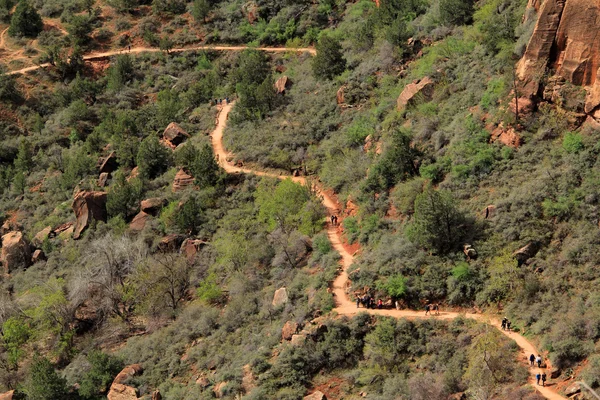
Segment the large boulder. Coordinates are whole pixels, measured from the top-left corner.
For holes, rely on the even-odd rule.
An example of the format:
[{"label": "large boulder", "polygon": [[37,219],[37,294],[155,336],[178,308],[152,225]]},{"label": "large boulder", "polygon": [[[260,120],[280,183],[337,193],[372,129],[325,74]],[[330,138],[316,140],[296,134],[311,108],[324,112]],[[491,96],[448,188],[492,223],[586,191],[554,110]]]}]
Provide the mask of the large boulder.
[{"label": "large boulder", "polygon": [[151,217],[150,215],[143,211],[140,211],[133,219],[129,226],[130,230],[135,231],[133,232],[138,232],[142,231],[145,227],[148,221]]},{"label": "large boulder", "polygon": [[171,234],[162,238],[158,245],[158,249],[163,252],[175,252],[179,250],[185,238],[184,236],[176,234]]},{"label": "large boulder", "polygon": [[36,249],[33,254],[31,260],[33,264],[38,263],[36,262],[44,261],[47,259],[45,253],[40,249]]},{"label": "large boulder", "polygon": [[397,101],[397,107],[398,111],[403,111],[407,107],[415,102],[417,98],[422,98],[426,101],[430,101],[433,97],[435,84],[433,80],[429,77],[425,77],[406,86],[399,97]]},{"label": "large boulder", "polygon": [[140,207],[143,212],[153,215],[157,215],[160,211],[167,203],[166,199],[160,198],[151,198],[141,201]]},{"label": "large boulder", "polygon": [[513,127],[505,128],[502,122],[500,125],[493,130],[491,134],[490,141],[494,142],[498,141],[506,146],[517,148],[522,144],[522,139],[519,134]]},{"label": "large boulder", "polygon": [[274,87],[278,94],[284,94],[286,90],[291,84],[291,80],[286,76],[282,76],[275,82]]},{"label": "large boulder", "polygon": [[110,388],[107,398],[109,400],[137,400],[137,389],[127,385],[126,382],[131,378],[142,373],[144,369],[138,364],[134,364],[126,367],[120,372],[114,380]]},{"label": "large boulder", "polygon": [[167,143],[170,148],[175,148],[186,140],[191,137],[181,126],[174,122],[171,122],[167,127],[163,133],[163,140]]},{"label": "large boulder", "polygon": [[193,262],[197,254],[204,245],[208,244],[204,241],[196,239],[188,239],[190,238],[184,240],[180,248],[180,253],[185,254],[187,261],[191,263]]},{"label": "large boulder", "polygon": [[287,341],[291,340],[293,336],[297,333],[299,327],[297,323],[291,321],[287,321],[283,327],[282,330],[282,339]]},{"label": "large boulder", "polygon": [[321,392],[317,390],[311,394],[304,397],[303,396],[303,400],[327,400],[327,398],[324,393]]},{"label": "large boulder", "polygon": [[283,305],[287,303],[288,301],[288,296],[287,291],[285,287],[284,287],[275,291],[274,296],[272,302],[273,307],[278,307]]},{"label": "large boulder", "polygon": [[31,251],[30,246],[22,232],[18,231],[13,231],[2,236],[2,246],[0,258],[4,267],[5,273],[8,274],[12,271],[20,267],[28,267],[31,263]]},{"label": "large boulder", "polygon": [[108,193],[96,191],[80,191],[75,196],[72,207],[76,216],[76,220],[74,228],[73,239],[79,239],[84,230],[89,226],[92,221],[102,221],[106,222],[107,218],[106,203]]},{"label": "large boulder", "polygon": [[48,226],[42,230],[35,235],[32,241],[33,245],[37,247],[41,247],[45,240],[49,238],[52,232],[52,226]]},{"label": "large boulder", "polygon": [[581,392],[581,386],[578,382],[574,382],[565,389],[565,394],[569,397],[570,397]]},{"label": "large boulder", "polygon": [[105,174],[110,174],[115,171],[119,167],[118,162],[114,150],[106,157],[101,158],[98,160],[97,167],[100,174],[107,173]]},{"label": "large boulder", "polygon": [[184,169],[179,170],[174,179],[173,186],[173,191],[176,192],[182,191],[191,186],[193,186],[194,182],[194,177],[185,172]]},{"label": "large boulder", "polygon": [[541,243],[537,241],[532,241],[527,244],[513,253],[513,257],[518,261],[519,266],[523,264],[528,260],[536,255],[541,248]]},{"label": "large boulder", "polygon": [[345,92],[346,86],[342,85],[338,90],[336,94],[336,100],[338,105],[340,105],[344,103],[345,101]]}]

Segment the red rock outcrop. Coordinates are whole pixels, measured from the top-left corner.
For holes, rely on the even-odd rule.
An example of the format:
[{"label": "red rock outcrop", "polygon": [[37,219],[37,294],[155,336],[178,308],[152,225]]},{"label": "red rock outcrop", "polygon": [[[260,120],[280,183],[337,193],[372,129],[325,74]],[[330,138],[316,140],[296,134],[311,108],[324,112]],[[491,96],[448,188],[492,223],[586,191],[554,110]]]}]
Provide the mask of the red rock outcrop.
[{"label": "red rock outcrop", "polygon": [[596,35],[600,28],[600,2],[596,0],[529,0],[529,7],[538,10],[538,19],[532,36],[528,44],[524,55],[517,66],[517,74],[520,80],[520,95],[526,97],[532,97],[540,94],[540,83],[548,67],[552,68],[558,76],[565,79],[573,84],[587,87],[588,97],[585,108],[586,113],[592,113],[600,104],[600,83],[596,83],[600,64],[600,35]]},{"label": "red rock outcrop", "polygon": [[166,236],[162,238],[158,245],[158,249],[163,252],[174,252],[179,250],[185,238],[184,236],[176,234],[172,234]]},{"label": "red rock outcrop", "polygon": [[126,381],[132,377],[140,374],[144,371],[140,364],[134,364],[124,368],[117,376],[114,380],[110,388],[107,398],[109,400],[137,400],[137,390],[134,388],[125,384]]},{"label": "red rock outcrop", "polygon": [[282,339],[287,341],[291,340],[293,335],[297,333],[298,329],[298,324],[294,322],[290,321],[287,321],[283,327],[282,330]]},{"label": "red rock outcrop", "polygon": [[129,226],[129,229],[136,232],[142,231],[145,227],[148,221],[151,217],[150,215],[143,211],[142,211],[136,215],[133,219]]},{"label": "red rock outcrop", "polygon": [[13,231],[2,236],[2,247],[0,257],[5,273],[8,274],[17,268],[22,267],[27,268],[31,263],[31,250],[29,244],[21,231]]},{"label": "red rock outcrop", "polygon": [[522,140],[520,136],[513,127],[509,127],[508,129],[504,127],[502,123],[492,131],[490,141],[494,142],[498,141],[503,144],[510,147],[517,148],[522,144]]},{"label": "red rock outcrop", "polygon": [[41,247],[44,241],[49,238],[52,232],[52,227],[48,226],[36,234],[32,241],[34,246]]},{"label": "red rock outcrop", "polygon": [[176,192],[184,190],[194,184],[194,179],[192,176],[185,172],[186,171],[182,169],[180,170],[179,170],[174,179],[173,186],[173,191]]},{"label": "red rock outcrop", "polygon": [[73,202],[72,207],[76,216],[76,220],[73,237],[75,239],[79,239],[82,233],[89,225],[93,221],[107,221],[107,215],[106,206],[107,194],[104,192],[97,192],[81,191],[76,194]]},{"label": "red rock outcrop", "polygon": [[113,150],[108,156],[104,158],[100,158],[97,165],[100,174],[105,173],[109,174],[115,171],[118,167],[118,164],[115,153]]},{"label": "red rock outcrop", "polygon": [[154,215],[158,214],[163,207],[167,204],[167,200],[160,198],[149,198],[141,201],[140,205],[141,211],[149,214]]},{"label": "red rock outcrop", "polygon": [[202,247],[206,245],[205,241],[194,239],[185,239],[182,244],[179,252],[185,254],[187,261],[191,263],[193,262],[195,258],[197,253],[199,252]]},{"label": "red rock outcrop", "polygon": [[344,103],[345,101],[345,92],[346,86],[341,86],[338,90],[336,94],[336,96],[337,104],[340,105]]},{"label": "red rock outcrop", "polygon": [[289,86],[291,82],[287,76],[282,76],[275,82],[274,87],[278,94],[284,94],[286,90]]},{"label": "red rock outcrop", "polygon": [[175,148],[186,140],[191,137],[178,123],[172,122],[166,128],[163,133],[163,139],[170,148]]},{"label": "red rock outcrop", "polygon": [[408,106],[412,104],[417,96],[417,95],[421,95],[426,101],[430,101],[432,99],[434,92],[434,83],[432,79],[428,77],[425,77],[406,86],[397,101],[397,107],[398,111],[402,111]]},{"label": "red rock outcrop", "polygon": [[303,396],[303,400],[327,400],[325,394],[319,391],[316,391],[311,394],[304,397]]}]

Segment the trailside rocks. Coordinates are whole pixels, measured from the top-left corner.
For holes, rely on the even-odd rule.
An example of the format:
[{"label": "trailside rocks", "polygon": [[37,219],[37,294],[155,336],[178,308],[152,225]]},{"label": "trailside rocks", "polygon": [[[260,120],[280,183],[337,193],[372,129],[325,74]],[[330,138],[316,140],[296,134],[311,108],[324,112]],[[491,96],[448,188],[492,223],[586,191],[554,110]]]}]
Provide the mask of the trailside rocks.
[{"label": "trailside rocks", "polygon": [[13,390],[0,394],[0,400],[12,400],[13,398],[14,390]]},{"label": "trailside rocks", "polygon": [[297,323],[291,321],[287,321],[283,327],[282,330],[282,339],[284,340],[288,340],[288,341],[292,339],[293,335],[297,333],[299,327]]},{"label": "trailside rocks", "polygon": [[398,111],[404,111],[408,106],[413,104],[417,95],[422,96],[426,101],[430,101],[432,99],[434,92],[434,87],[435,83],[431,78],[427,77],[416,81],[406,86],[397,101],[397,107]]},{"label": "trailside rocks", "polygon": [[523,247],[513,253],[514,258],[517,259],[519,266],[526,262],[528,260],[533,257],[538,253],[541,248],[541,243],[537,241],[532,241]]},{"label": "trailside rocks", "polygon": [[4,267],[4,270],[7,275],[16,269],[21,267],[28,268],[31,264],[31,251],[30,246],[22,232],[18,231],[13,231],[2,236],[2,246],[0,258]]},{"label": "trailside rocks", "polygon": [[156,215],[167,203],[166,199],[158,198],[149,198],[141,201],[140,205],[141,211],[152,215]]},{"label": "trailside rocks", "polygon": [[85,230],[93,220],[106,222],[107,218],[106,204],[107,198],[107,193],[95,191],[91,192],[87,191],[81,191],[76,194],[72,204],[73,210],[76,216],[76,222],[74,228],[73,239],[79,239],[84,230]]},{"label": "trailside rocks", "polygon": [[303,397],[303,400],[327,400],[326,395],[318,390],[307,396]]}]

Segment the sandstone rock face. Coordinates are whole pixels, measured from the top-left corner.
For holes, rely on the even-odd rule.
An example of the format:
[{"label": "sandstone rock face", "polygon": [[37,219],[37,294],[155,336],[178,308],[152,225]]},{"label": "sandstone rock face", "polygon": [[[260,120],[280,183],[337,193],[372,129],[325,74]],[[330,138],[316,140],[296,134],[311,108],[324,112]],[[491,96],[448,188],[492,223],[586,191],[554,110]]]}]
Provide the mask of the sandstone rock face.
[{"label": "sandstone rock face", "polygon": [[20,267],[27,268],[31,263],[31,249],[22,232],[17,231],[13,231],[2,236],[2,246],[0,258],[4,267],[5,273],[9,274],[13,270]]},{"label": "sandstone rock face", "polygon": [[306,339],[306,335],[302,334],[295,334],[297,335],[292,335],[291,342],[292,345],[294,345],[298,346],[303,345]]},{"label": "sandstone rock face", "polygon": [[284,94],[286,90],[291,83],[291,82],[287,76],[282,76],[275,82],[274,87],[278,94]]},{"label": "sandstone rock face", "polygon": [[256,378],[254,375],[250,364],[247,364],[243,366],[242,388],[243,388],[245,393],[250,393],[256,386]]},{"label": "sandstone rock face", "polygon": [[150,198],[145,200],[141,201],[140,206],[142,211],[149,214],[154,215],[158,214],[162,208],[167,204],[166,200],[161,198]]},{"label": "sandstone rock face", "polygon": [[98,161],[98,165],[99,172],[100,174],[105,173],[109,174],[115,171],[118,167],[118,164],[115,153],[113,150],[107,157],[103,158],[102,158]]},{"label": "sandstone rock face", "polygon": [[397,107],[398,111],[402,111],[408,106],[412,104],[416,99],[417,95],[422,95],[425,100],[429,102],[432,99],[434,91],[434,83],[432,79],[427,76],[419,81],[416,81],[406,86],[397,101]]},{"label": "sandstone rock face", "polygon": [[159,390],[157,388],[152,394],[151,400],[162,400],[162,396]]},{"label": "sandstone rock face", "polygon": [[224,382],[220,382],[214,386],[213,391],[216,398],[222,398],[224,394],[223,395],[223,390],[225,387],[229,382],[227,381],[222,381]]},{"label": "sandstone rock face", "polygon": [[529,42],[524,55],[517,66],[517,74],[522,83],[521,93],[528,97],[535,95],[539,90],[539,83],[544,71],[550,60],[551,50],[555,40],[557,31],[558,31],[564,6],[564,0],[545,0],[541,6],[539,12],[539,16],[532,36]]},{"label": "sandstone rock face", "polygon": [[484,218],[487,219],[491,219],[496,215],[496,211],[497,209],[495,205],[489,205],[485,208],[484,213]]},{"label": "sandstone rock face", "polygon": [[515,114],[517,109],[517,103],[518,107],[519,116],[526,116],[532,113],[535,109],[535,103],[529,98],[523,97],[518,98],[516,102],[514,98],[510,102],[509,106],[512,114]]},{"label": "sandstone rock face", "polygon": [[89,225],[93,220],[106,222],[107,218],[106,204],[107,196],[106,192],[96,192],[80,191],[75,196],[72,206],[76,216],[76,220],[73,237],[75,239],[79,239],[82,233]]},{"label": "sandstone rock face", "polygon": [[275,291],[274,296],[272,302],[273,307],[278,307],[283,305],[287,303],[288,301],[288,296],[286,288],[285,287],[279,289]]},{"label": "sandstone rock face", "polygon": [[339,105],[344,103],[345,101],[345,86],[341,86],[338,90],[336,96],[337,104]]},{"label": "sandstone rock face", "polygon": [[136,389],[125,384],[128,379],[132,377],[140,374],[144,371],[140,364],[134,364],[124,368],[117,376],[114,380],[110,388],[107,398],[109,400],[138,400]]},{"label": "sandstone rock face", "polygon": [[163,138],[170,148],[175,148],[186,140],[191,137],[181,126],[174,122],[171,122],[167,127],[163,133]]},{"label": "sandstone rock face", "polygon": [[191,186],[193,186],[194,182],[194,178],[183,170],[182,168],[176,175],[174,179],[173,186],[173,191],[176,192],[182,191]]},{"label": "sandstone rock face", "polygon": [[13,398],[14,390],[11,390],[11,391],[0,394],[0,400],[12,400]]},{"label": "sandstone rock face", "polygon": [[109,177],[109,173],[105,172],[104,172],[100,174],[98,179],[97,181],[97,185],[100,187],[105,187],[108,181]]},{"label": "sandstone rock face", "polygon": [[587,86],[589,95],[585,112],[590,113],[600,105],[600,87],[596,89],[596,94],[591,87],[596,85],[600,61],[600,37],[596,34],[600,28],[600,3],[596,0],[529,0],[529,7],[538,10],[538,19],[532,36],[523,57],[517,67],[517,74],[521,82],[521,90],[520,95],[531,98],[539,93],[541,79],[547,67],[551,67],[557,75],[576,85]]},{"label": "sandstone rock face", "polygon": [[142,211],[136,215],[133,219],[129,226],[130,230],[137,232],[142,231],[145,227],[150,217],[150,215],[143,211]]},{"label": "sandstone rock face", "polygon": [[303,400],[325,400],[327,399],[324,393],[323,393],[319,391],[316,391],[311,394],[307,396],[303,397]]},{"label": "sandstone rock face", "polygon": [[291,340],[293,335],[297,333],[298,329],[298,324],[294,322],[290,321],[287,321],[283,327],[282,330],[282,339],[285,340]]}]

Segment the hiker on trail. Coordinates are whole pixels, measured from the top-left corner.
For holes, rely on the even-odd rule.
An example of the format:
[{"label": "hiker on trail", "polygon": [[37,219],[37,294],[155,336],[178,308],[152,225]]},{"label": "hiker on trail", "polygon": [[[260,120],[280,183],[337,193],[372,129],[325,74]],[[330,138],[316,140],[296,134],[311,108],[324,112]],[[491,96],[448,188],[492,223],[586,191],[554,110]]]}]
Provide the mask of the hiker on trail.
[{"label": "hiker on trail", "polygon": [[331,215],[330,219],[331,221],[332,226],[335,226],[335,215]]},{"label": "hiker on trail", "polygon": [[539,369],[541,367],[542,359],[542,358],[539,354],[536,359],[536,362]]},{"label": "hiker on trail", "polygon": [[535,355],[533,354],[531,354],[529,358],[530,364],[533,368],[535,360]]},{"label": "hiker on trail", "polygon": [[512,321],[508,320],[506,322],[506,327],[509,332],[511,329],[511,322]]},{"label": "hiker on trail", "polygon": [[334,223],[337,227],[338,222],[338,218],[337,215],[334,215]]},{"label": "hiker on trail", "polygon": [[541,377],[541,374],[538,372],[536,375],[537,386],[538,385],[539,385]]},{"label": "hiker on trail", "polygon": [[357,308],[360,308],[360,305],[361,299],[358,295],[356,299],[356,304]]},{"label": "hiker on trail", "polygon": [[396,310],[400,310],[400,305],[399,301],[396,300],[395,302],[395,306]]},{"label": "hiker on trail", "polygon": [[425,307],[425,315],[426,315],[430,314],[431,306],[432,305],[428,304]]},{"label": "hiker on trail", "polygon": [[435,304],[433,307],[433,311],[435,312],[435,315],[439,315],[439,304]]},{"label": "hiker on trail", "polygon": [[372,298],[371,297],[370,302],[371,309],[375,309],[376,305],[374,298]]},{"label": "hiker on trail", "polygon": [[128,52],[131,52],[131,45],[128,45]]},{"label": "hiker on trail", "polygon": [[379,299],[377,304],[377,308],[380,309],[382,309],[383,305],[383,303],[381,299]]},{"label": "hiker on trail", "polygon": [[508,320],[505,316],[502,320],[501,326],[502,330],[505,330],[507,325]]},{"label": "hiker on trail", "polygon": [[545,386],[545,383],[547,379],[547,376],[545,372],[543,373],[542,374],[541,378],[542,382],[542,386]]}]

